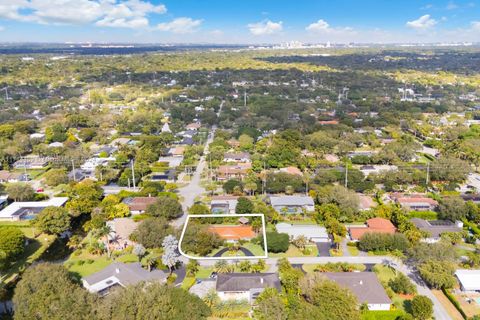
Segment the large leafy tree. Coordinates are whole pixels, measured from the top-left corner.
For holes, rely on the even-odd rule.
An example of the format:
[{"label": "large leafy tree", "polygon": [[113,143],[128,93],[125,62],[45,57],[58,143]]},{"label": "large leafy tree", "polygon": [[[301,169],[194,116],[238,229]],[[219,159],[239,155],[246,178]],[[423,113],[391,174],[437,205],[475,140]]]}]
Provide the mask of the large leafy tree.
[{"label": "large leafy tree", "polygon": [[150,218],[141,222],[135,231],[131,234],[130,238],[135,241],[141,244],[147,248],[161,248],[163,240],[168,234],[172,234],[174,230],[173,229],[165,218]]},{"label": "large leafy tree", "polygon": [[90,214],[94,208],[98,206],[100,202],[100,198],[103,196],[103,191],[99,184],[91,180],[87,179],[75,185],[72,189],[70,193],[71,200],[67,203],[66,207],[70,212],[71,215],[75,217],[79,216],[83,214]]},{"label": "large leafy tree", "polygon": [[199,298],[180,288],[166,286],[158,283],[150,284],[146,288],[144,283],[123,289],[113,293],[104,298],[98,312],[97,319],[102,320],[116,319],[119,320],[142,320],[146,319],[167,320],[196,320],[207,319],[211,312],[208,306]]},{"label": "large leafy tree", "polygon": [[64,184],[68,182],[68,177],[65,169],[61,168],[57,169],[52,169],[45,173],[43,177],[45,179],[45,183],[49,186],[57,186],[61,184]]},{"label": "large leafy tree", "polygon": [[439,219],[449,220],[454,222],[457,220],[461,220],[466,217],[468,212],[468,208],[465,202],[462,198],[458,197],[446,197],[441,200],[439,207]]},{"label": "large leafy tree", "polygon": [[13,302],[15,310],[14,320],[33,319],[70,320],[85,319],[92,319],[93,313],[94,297],[74,282],[68,272],[63,266],[46,263],[42,263],[31,267],[25,271],[15,289],[13,298]]},{"label": "large leafy tree", "polygon": [[247,198],[245,197],[239,197],[235,211],[238,214],[244,214],[253,213],[254,207],[253,203]]},{"label": "large leafy tree", "polygon": [[8,226],[0,228],[0,251],[4,252],[7,260],[20,254],[24,251],[25,237],[22,231],[18,228],[11,226]]},{"label": "large leafy tree", "polygon": [[163,196],[158,198],[158,200],[154,203],[147,207],[146,213],[151,215],[155,217],[161,217],[165,218],[169,220],[173,219],[181,215],[183,211],[181,204],[177,200],[170,197]]},{"label": "large leafy tree", "polygon": [[418,269],[422,277],[429,286],[437,289],[446,288],[452,288],[456,283],[454,275],[455,270],[455,266],[453,263],[442,261],[427,261],[419,266]]},{"label": "large leafy tree", "polygon": [[61,207],[55,207],[51,206],[42,210],[36,217],[34,221],[34,225],[43,232],[50,234],[54,234],[58,235],[70,229],[70,225],[71,219],[68,212],[65,208]]},{"label": "large leafy tree", "polygon": [[11,183],[13,184],[9,184],[6,188],[6,192],[10,198],[14,199],[14,201],[22,201],[31,200],[35,197],[35,192],[31,186],[25,183]]},{"label": "large leafy tree", "polygon": [[411,305],[412,314],[415,319],[422,320],[430,319],[432,317],[433,313],[433,303],[428,297],[419,295],[415,296],[412,300]]}]

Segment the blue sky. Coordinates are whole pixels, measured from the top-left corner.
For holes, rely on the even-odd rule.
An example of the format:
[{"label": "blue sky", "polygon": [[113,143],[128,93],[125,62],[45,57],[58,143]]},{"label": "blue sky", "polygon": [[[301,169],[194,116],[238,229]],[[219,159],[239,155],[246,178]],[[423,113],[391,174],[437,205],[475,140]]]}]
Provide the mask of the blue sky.
[{"label": "blue sky", "polygon": [[382,43],[401,42],[480,41],[480,0],[449,1],[379,0],[337,0],[333,1],[313,0],[169,0],[162,1],[152,0],[0,0],[0,42],[12,41],[19,42],[144,42],[167,43],[274,43],[290,41],[315,42],[375,42]]}]

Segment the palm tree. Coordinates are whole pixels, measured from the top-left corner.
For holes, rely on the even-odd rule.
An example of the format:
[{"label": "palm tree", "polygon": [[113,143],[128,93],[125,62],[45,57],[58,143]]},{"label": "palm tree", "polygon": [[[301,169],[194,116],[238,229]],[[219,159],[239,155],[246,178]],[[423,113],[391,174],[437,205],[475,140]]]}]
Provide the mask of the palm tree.
[{"label": "palm tree", "polygon": [[211,308],[218,302],[219,298],[215,290],[213,289],[209,291],[208,291],[206,295],[203,299],[203,301],[207,304],[209,308]]},{"label": "palm tree", "polygon": [[221,261],[217,261],[214,266],[214,270],[219,273],[228,273],[230,269],[230,267],[226,260],[219,260]]},{"label": "palm tree", "polygon": [[153,266],[154,267],[156,265],[157,261],[156,257],[155,257],[151,255],[147,255],[149,256],[145,257],[144,263],[146,267],[147,267],[149,272],[151,272]]},{"label": "palm tree", "polygon": [[239,268],[241,272],[250,272],[252,268],[250,261],[246,260],[243,261],[239,263]]},{"label": "palm tree", "polygon": [[82,240],[81,236],[77,235],[74,235],[70,237],[68,242],[67,243],[67,247],[72,250],[76,250],[77,248],[81,247],[81,244]]},{"label": "palm tree", "polygon": [[110,254],[109,241],[109,237],[112,232],[111,226],[105,225],[104,226],[96,230],[95,233],[96,234],[98,238],[102,239],[102,240],[105,245],[107,251],[107,255],[110,259],[111,252]]},{"label": "palm tree", "polygon": [[193,260],[193,259],[189,261],[189,262],[186,266],[186,270],[188,275],[193,276],[199,271],[199,264],[197,260]]}]

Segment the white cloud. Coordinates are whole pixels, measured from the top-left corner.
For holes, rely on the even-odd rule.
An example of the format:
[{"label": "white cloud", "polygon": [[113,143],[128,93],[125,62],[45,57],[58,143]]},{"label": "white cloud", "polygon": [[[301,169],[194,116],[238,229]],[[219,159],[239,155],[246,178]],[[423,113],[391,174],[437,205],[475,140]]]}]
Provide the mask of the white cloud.
[{"label": "white cloud", "polygon": [[261,22],[248,24],[247,26],[249,29],[251,34],[258,36],[265,35],[271,35],[282,31],[283,27],[281,21],[277,22],[273,22],[269,20],[266,20]]},{"label": "white cloud", "polygon": [[161,23],[157,25],[157,29],[163,31],[168,31],[174,33],[180,34],[191,33],[195,31],[201,25],[203,21],[201,20],[194,20],[191,18],[185,17],[181,17],[175,19],[170,22],[166,23]]},{"label": "white cloud", "polygon": [[471,29],[475,30],[473,31],[479,31],[480,33],[480,21],[472,21],[471,24]]},{"label": "white cloud", "polygon": [[217,36],[220,36],[224,35],[224,32],[223,31],[218,29],[213,29],[215,30],[211,30],[210,33],[211,35],[219,37]]},{"label": "white cloud", "polygon": [[316,22],[312,23],[308,26],[306,28],[307,31],[316,32],[323,32],[331,30],[329,25],[325,20],[321,19]]},{"label": "white cloud", "polygon": [[434,19],[428,14],[426,14],[417,19],[412,21],[407,21],[406,26],[419,31],[428,29],[432,27],[437,24],[437,21]]},{"label": "white cloud", "polygon": [[93,23],[98,26],[119,27],[136,28],[143,27],[147,27],[149,23],[147,16],[150,14],[161,14],[165,13],[167,9],[163,4],[155,5],[148,1],[138,0],[28,0],[0,0],[0,18],[12,20],[32,22],[43,24],[70,25],[80,25]]},{"label": "white cloud", "polygon": [[453,10],[459,8],[459,6],[455,3],[451,1],[447,4],[446,9],[449,10]]},{"label": "white cloud", "polygon": [[1,26],[0,27],[0,32],[5,30],[5,27]]}]

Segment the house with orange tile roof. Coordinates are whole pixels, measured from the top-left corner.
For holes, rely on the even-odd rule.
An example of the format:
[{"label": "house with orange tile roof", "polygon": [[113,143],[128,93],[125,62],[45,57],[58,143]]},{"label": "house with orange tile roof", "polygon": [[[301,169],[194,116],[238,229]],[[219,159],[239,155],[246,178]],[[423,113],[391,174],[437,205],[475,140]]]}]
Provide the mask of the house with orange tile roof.
[{"label": "house with orange tile roof", "polygon": [[215,233],[225,240],[230,241],[246,240],[250,240],[256,236],[256,234],[250,225],[212,225],[208,227],[208,231]]},{"label": "house with orange tile roof", "polygon": [[157,197],[128,197],[130,198],[125,198],[122,202],[128,206],[131,214],[140,214],[145,212],[148,206],[149,206],[155,203],[158,199]]},{"label": "house with orange tile roof", "polygon": [[303,175],[302,171],[298,168],[293,166],[288,166],[290,167],[280,168],[278,171],[278,172],[282,172],[294,175],[298,175],[301,176]]},{"label": "house with orange tile roof", "polygon": [[236,179],[243,180],[243,179],[248,173],[252,166],[251,163],[236,163],[238,164],[230,165],[223,165],[218,167],[217,172],[217,179],[220,180],[226,180],[234,178]]},{"label": "house with orange tile roof", "polygon": [[422,211],[431,211],[435,209],[438,205],[437,201],[420,194],[405,195],[399,194],[394,194],[390,197],[396,202],[403,208],[407,210]]},{"label": "house with orange tile roof", "polygon": [[349,232],[350,237],[353,241],[357,241],[366,233],[382,233],[395,234],[396,230],[395,226],[391,222],[391,221],[386,219],[377,217],[377,218],[368,219],[366,222],[366,226],[350,227]]}]

